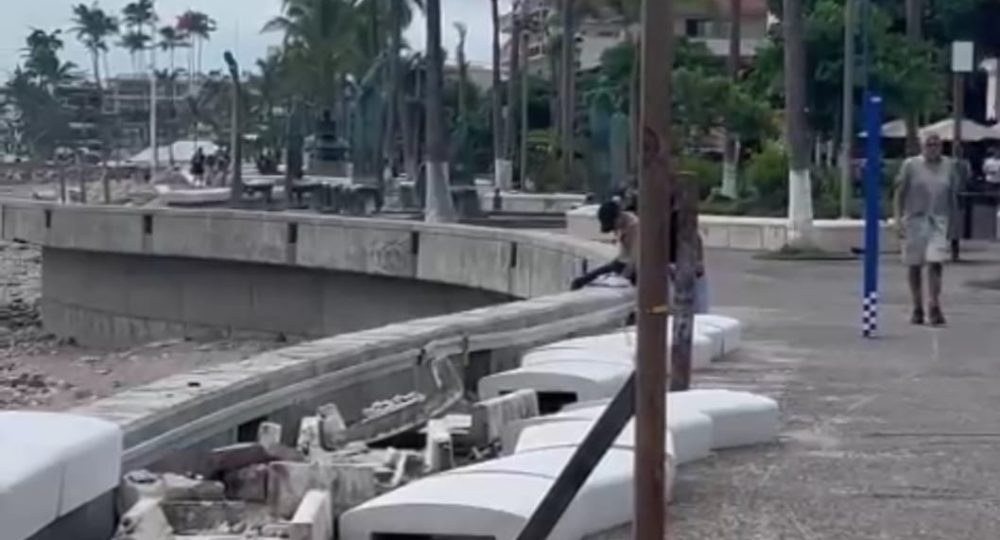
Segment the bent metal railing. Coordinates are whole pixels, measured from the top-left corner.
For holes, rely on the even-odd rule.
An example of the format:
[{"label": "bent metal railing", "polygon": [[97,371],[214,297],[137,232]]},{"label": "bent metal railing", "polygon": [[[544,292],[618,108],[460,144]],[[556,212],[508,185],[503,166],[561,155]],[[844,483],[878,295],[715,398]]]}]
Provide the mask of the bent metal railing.
[{"label": "bent metal railing", "polygon": [[262,354],[250,359],[179,374],[107,398],[72,411],[118,422],[125,432],[124,467],[128,469],[147,466],[175,452],[236,429],[239,425],[267,416],[293,405],[314,403],[349,388],[378,387],[381,381],[395,374],[429,365],[434,360],[448,358],[469,358],[473,353],[522,348],[623,324],[632,309],[632,291],[613,289],[596,289],[517,302],[448,315],[404,322],[366,331],[345,334]]}]

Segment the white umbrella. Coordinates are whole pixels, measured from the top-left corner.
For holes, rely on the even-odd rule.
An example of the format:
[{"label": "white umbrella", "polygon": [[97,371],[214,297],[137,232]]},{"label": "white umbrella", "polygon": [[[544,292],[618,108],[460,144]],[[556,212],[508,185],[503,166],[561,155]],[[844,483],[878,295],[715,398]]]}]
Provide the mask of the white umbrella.
[{"label": "white umbrella", "polygon": [[[201,148],[203,153],[207,156],[215,153],[218,149],[217,145],[209,141],[179,140],[170,145],[159,147],[159,155],[161,159],[165,159],[169,156],[172,148],[175,161],[183,163],[188,162],[192,159],[197,148]],[[151,162],[152,154],[152,147],[149,147],[130,158],[129,161],[136,163],[147,163]]]},{"label": "white umbrella", "polygon": [[[977,142],[985,140],[1000,140],[1000,130],[983,125],[971,120],[963,119],[961,125],[962,130],[961,137],[963,142]],[[932,135],[936,135],[943,141],[952,141],[954,137],[954,129],[955,125],[953,119],[945,119],[929,125],[922,127],[919,132],[922,139]]]},{"label": "white umbrella", "polygon": [[[893,120],[882,125],[881,131],[884,138],[905,138],[906,134],[906,128],[904,120],[898,119],[897,120]],[[867,137],[867,132],[862,130],[859,134],[860,137]]]}]

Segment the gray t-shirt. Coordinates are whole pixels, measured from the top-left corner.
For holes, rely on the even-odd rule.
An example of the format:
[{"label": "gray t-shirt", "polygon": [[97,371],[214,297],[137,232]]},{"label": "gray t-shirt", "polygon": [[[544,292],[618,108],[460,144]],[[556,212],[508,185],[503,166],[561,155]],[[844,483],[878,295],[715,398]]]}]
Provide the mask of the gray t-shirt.
[{"label": "gray t-shirt", "polygon": [[952,159],[943,157],[936,163],[928,162],[922,155],[907,159],[901,166],[897,182],[901,197],[901,206],[902,218],[906,220],[914,218],[929,217],[940,219],[946,224],[957,208],[957,199],[960,182],[959,173]]}]

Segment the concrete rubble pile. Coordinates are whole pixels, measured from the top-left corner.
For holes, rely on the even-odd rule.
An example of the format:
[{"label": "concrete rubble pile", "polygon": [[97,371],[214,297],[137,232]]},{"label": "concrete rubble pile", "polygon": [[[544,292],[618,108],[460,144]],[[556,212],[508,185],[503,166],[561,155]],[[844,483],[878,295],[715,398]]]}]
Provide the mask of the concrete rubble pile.
[{"label": "concrete rubble pile", "polygon": [[[425,427],[403,435],[424,445],[422,449],[372,447],[352,437],[352,432],[334,403],[319,407],[315,416],[302,417],[293,447],[284,444],[281,424],[266,422],[259,424],[256,441],[212,449],[197,474],[156,474],[143,470],[126,473],[119,491],[121,518],[115,540],[234,540],[244,538],[318,540],[333,539],[335,518],[349,509],[425,475],[452,468],[466,459],[455,456],[456,450],[471,449],[472,416],[452,415],[428,421]],[[413,393],[374,403],[362,411],[362,423],[390,416],[424,401],[424,395]]]}]

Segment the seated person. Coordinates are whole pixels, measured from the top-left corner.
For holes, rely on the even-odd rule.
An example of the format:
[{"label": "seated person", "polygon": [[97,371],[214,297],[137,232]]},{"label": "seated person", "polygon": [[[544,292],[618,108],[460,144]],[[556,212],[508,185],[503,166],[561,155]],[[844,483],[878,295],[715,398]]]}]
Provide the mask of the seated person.
[{"label": "seated person", "polygon": [[638,217],[633,213],[621,208],[621,203],[616,199],[604,203],[599,207],[597,215],[602,233],[615,233],[616,238],[619,248],[618,256],[608,264],[599,267],[573,280],[572,289],[577,290],[586,286],[602,276],[609,274],[616,274],[626,278],[635,286],[637,252],[638,248]]},{"label": "seated person", "polygon": [[[636,284],[639,237],[639,219],[632,211],[624,209],[619,199],[615,198],[599,206],[597,215],[602,233],[614,232],[620,251],[614,260],[589,272],[573,280],[571,288],[577,290],[585,287],[604,275],[616,274],[627,279],[634,285]],[[700,314],[708,313],[709,308],[707,279],[704,266],[703,247],[699,234],[696,238],[697,262],[694,304],[694,312]],[[677,255],[677,242],[675,236],[671,243],[669,257],[670,265],[668,272],[671,277],[675,276]],[[671,228],[672,234],[676,234],[677,213],[675,208],[671,215],[672,224]]]}]

